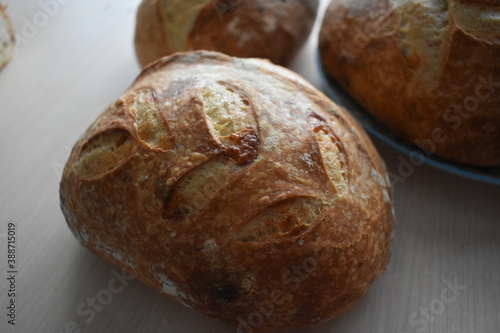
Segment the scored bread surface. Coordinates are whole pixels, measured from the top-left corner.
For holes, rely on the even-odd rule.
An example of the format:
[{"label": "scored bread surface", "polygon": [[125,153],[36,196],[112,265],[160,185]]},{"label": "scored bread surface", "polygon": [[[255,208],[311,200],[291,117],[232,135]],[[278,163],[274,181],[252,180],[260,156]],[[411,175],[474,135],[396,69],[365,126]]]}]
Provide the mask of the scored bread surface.
[{"label": "scored bread surface", "polygon": [[[143,282],[186,305],[236,326],[253,314],[258,304],[269,302],[275,305],[255,330],[282,329],[317,325],[349,309],[366,291],[375,278],[384,271],[389,257],[389,245],[392,229],[392,212],[391,195],[384,165],[366,134],[347,113],[294,73],[263,60],[233,58],[216,52],[179,53],[162,59],[145,69],[128,91],[105,111],[77,142],[65,167],[61,184],[61,206],[69,227],[82,244],[115,265],[123,268]],[[303,267],[299,276],[294,267]]]},{"label": "scored bread surface", "polygon": [[333,0],[326,12],[320,36],[320,51],[324,68],[335,79],[362,105],[403,138],[424,148],[430,153],[458,162],[482,166],[500,166],[500,55],[500,11],[496,0],[473,1],[469,0]]}]

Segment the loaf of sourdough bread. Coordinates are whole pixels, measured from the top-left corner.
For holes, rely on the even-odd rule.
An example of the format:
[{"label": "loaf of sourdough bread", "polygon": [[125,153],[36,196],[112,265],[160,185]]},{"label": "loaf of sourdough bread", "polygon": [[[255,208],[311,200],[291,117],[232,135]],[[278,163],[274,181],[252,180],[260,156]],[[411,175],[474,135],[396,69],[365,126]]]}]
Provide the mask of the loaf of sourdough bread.
[{"label": "loaf of sourdough bread", "polygon": [[86,247],[158,291],[203,313],[248,331],[296,328],[319,324],[349,309],[367,290],[372,282],[384,271],[389,258],[389,246],[393,221],[391,195],[385,166],[366,134],[351,117],[298,75],[261,59],[242,59],[211,52],[179,53],[159,60],[146,68],[126,93],[101,114],[76,144],[65,167],[60,188],[61,207],[69,227],[77,239]]},{"label": "loaf of sourdough bread", "polygon": [[266,58],[277,64],[286,65],[293,57],[307,38],[315,20],[319,0],[290,0],[286,1],[276,0],[143,0],[138,12],[135,42],[138,58],[143,67],[158,58],[180,51],[199,50],[212,50],[239,57],[253,57]]},{"label": "loaf of sourdough bread", "polygon": [[421,147],[429,154],[433,153],[450,160],[480,166],[500,166],[500,3],[496,0],[333,0],[325,15],[320,37],[320,48],[322,63],[327,72],[367,109],[404,139]]}]

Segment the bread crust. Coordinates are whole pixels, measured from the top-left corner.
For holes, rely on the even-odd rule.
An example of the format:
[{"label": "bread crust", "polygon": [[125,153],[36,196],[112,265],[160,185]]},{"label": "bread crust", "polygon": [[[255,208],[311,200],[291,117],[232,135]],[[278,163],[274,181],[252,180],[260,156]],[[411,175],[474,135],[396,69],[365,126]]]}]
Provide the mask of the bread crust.
[{"label": "bread crust", "polygon": [[[7,33],[10,37],[10,40],[5,42],[8,43],[6,48],[7,50],[7,55],[4,59],[0,58],[0,72],[10,61],[14,53],[15,45],[15,37],[10,18],[6,11],[6,7],[0,4],[0,14],[3,18],[3,19],[7,26],[0,26],[0,29],[6,29]],[[0,44],[0,48],[4,49],[4,46]],[[1,39],[0,38],[0,42],[4,42]]]},{"label": "bread crust", "polygon": [[333,0],[327,10],[320,34],[320,52],[324,68],[336,80],[362,105],[401,137],[441,157],[457,162],[480,166],[500,166],[500,27],[489,20],[487,14],[496,11],[494,1],[432,1],[428,0],[410,1],[383,0],[373,1],[355,0],[351,1]]},{"label": "bread crust", "polygon": [[[391,197],[385,166],[366,134],[348,114],[296,74],[263,60],[234,58],[218,53],[204,52],[179,53],[161,59],[146,68],[126,93],[106,110],[99,117],[75,145],[63,172],[60,189],[61,207],[69,227],[77,239],[87,248],[162,293],[207,315],[243,329],[258,331],[304,327],[319,324],[349,309],[366,291],[375,278],[383,272],[388,261],[393,219]],[[252,319],[262,306],[269,310],[258,324]]]},{"label": "bread crust", "polygon": [[167,29],[168,21],[166,10],[169,5],[169,1],[155,0],[144,0],[138,12],[136,34],[136,49],[139,61],[143,67],[162,56],[166,56],[179,51],[204,50],[212,50],[239,57],[251,57],[266,58],[277,64],[284,65],[288,64],[299,49],[307,39],[314,23],[318,7],[318,0],[291,0],[287,1],[267,0],[207,0],[206,4],[195,10],[191,4],[187,4],[172,15],[180,15],[189,12],[196,17],[190,27],[186,27],[188,32],[184,39],[183,47],[177,47],[173,42],[174,36]]},{"label": "bread crust", "polygon": [[137,15],[137,22],[135,38],[135,42],[137,54],[140,63],[144,66],[156,59],[158,54],[167,54],[172,47],[165,35],[165,31],[161,28],[164,24],[160,8],[161,0],[148,0],[142,2],[139,7]]}]

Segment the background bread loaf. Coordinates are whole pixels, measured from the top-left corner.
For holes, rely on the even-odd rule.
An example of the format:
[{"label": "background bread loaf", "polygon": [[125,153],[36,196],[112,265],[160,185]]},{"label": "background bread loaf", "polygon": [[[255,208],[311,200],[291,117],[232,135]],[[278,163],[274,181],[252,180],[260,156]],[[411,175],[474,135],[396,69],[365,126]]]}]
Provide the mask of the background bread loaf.
[{"label": "background bread loaf", "polygon": [[286,1],[276,0],[143,0],[138,12],[135,44],[139,61],[144,66],[161,57],[179,51],[206,49],[217,51],[239,57],[255,57],[266,58],[277,64],[286,65],[293,57],[308,36],[314,22],[318,6],[318,0],[290,0]]},{"label": "background bread loaf", "polygon": [[481,166],[500,166],[500,30],[498,1],[442,0],[333,0],[326,12],[320,36],[320,51],[323,64],[328,73],[367,109],[403,138],[420,146],[430,152],[454,161]]},{"label": "background bread loaf", "polygon": [[[145,69],[128,91],[100,115],[76,144],[65,167],[60,188],[62,210],[71,231],[83,245],[157,290],[208,315],[244,329],[261,330],[294,328],[319,324],[349,309],[366,291],[375,278],[384,271],[389,258],[389,246],[393,220],[390,188],[384,165],[366,134],[349,115],[296,74],[263,60],[234,58],[217,53],[194,52],[163,58]],[[248,319],[260,304],[271,309],[263,322],[258,324]]]},{"label": "background bread loaf", "polygon": [[15,45],[15,41],[11,23],[9,18],[6,12],[6,8],[0,4],[0,70],[10,61],[14,52]]}]

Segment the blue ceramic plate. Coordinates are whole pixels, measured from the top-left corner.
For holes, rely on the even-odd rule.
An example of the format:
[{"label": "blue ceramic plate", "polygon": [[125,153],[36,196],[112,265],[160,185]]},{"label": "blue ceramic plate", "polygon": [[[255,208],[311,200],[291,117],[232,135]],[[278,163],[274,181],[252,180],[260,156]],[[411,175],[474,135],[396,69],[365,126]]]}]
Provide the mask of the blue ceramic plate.
[{"label": "blue ceramic plate", "polygon": [[368,133],[408,156],[416,157],[415,153],[419,154],[418,158],[423,158],[425,163],[448,172],[472,179],[494,184],[500,185],[500,168],[494,168],[476,167],[453,162],[445,160],[433,155],[429,156],[422,152],[419,148],[400,139],[386,126],[378,120],[357,103],[347,92],[345,92],[337,82],[329,76],[323,68],[319,54],[318,53],[317,60],[321,80],[326,93],[331,99],[351,113],[363,126]]}]

